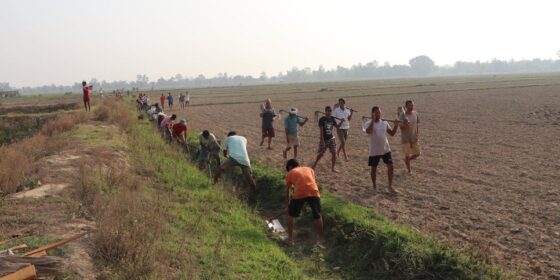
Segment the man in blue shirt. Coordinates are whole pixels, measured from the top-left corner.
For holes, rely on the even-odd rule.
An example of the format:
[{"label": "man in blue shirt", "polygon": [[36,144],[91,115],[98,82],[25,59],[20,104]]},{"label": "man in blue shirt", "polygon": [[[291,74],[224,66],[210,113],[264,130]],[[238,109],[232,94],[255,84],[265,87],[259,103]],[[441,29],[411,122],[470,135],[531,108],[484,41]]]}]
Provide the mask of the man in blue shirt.
[{"label": "man in blue shirt", "polygon": [[297,115],[297,108],[291,108],[289,112],[289,116],[284,120],[285,131],[286,133],[287,145],[283,152],[283,156],[285,160],[287,157],[287,153],[293,146],[294,150],[294,157],[292,158],[297,158],[297,149],[299,145],[298,129],[298,125],[302,126],[308,121],[307,117],[303,118],[303,122],[301,117]]},{"label": "man in blue shirt", "polygon": [[173,95],[172,97],[171,93],[168,93],[167,99],[168,101],[168,105],[170,110],[173,109]]}]

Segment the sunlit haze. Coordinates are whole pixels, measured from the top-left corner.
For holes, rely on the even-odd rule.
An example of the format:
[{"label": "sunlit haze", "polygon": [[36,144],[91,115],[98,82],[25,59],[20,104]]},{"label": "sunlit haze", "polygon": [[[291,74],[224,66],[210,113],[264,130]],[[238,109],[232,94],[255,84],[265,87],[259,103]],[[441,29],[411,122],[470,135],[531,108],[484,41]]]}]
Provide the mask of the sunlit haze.
[{"label": "sunlit haze", "polygon": [[315,67],[322,65],[328,69],[376,60],[380,63],[407,64],[409,59],[418,55],[428,55],[438,65],[453,64],[456,60],[469,61],[499,59],[557,58],[560,42],[558,34],[560,5],[558,1],[258,1],[30,1],[1,0],[0,5],[0,82],[7,82],[16,87],[49,84],[69,84],[92,78],[100,80],[134,80],[137,74],[146,74],[152,80],[175,75],[194,76],[201,74],[211,77],[224,72],[229,74],[258,75],[263,71],[270,75],[296,67]]}]

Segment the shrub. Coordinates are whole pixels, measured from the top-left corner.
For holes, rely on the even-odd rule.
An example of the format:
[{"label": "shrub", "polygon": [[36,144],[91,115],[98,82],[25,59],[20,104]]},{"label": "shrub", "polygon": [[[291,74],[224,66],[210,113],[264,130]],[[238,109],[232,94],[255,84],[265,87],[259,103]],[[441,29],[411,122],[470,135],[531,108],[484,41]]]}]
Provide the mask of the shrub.
[{"label": "shrub", "polygon": [[52,136],[71,129],[74,128],[74,127],[76,123],[73,117],[68,115],[63,115],[54,120],[47,122],[41,129],[41,133],[48,136]]},{"label": "shrub", "polygon": [[31,168],[31,160],[22,150],[14,147],[6,146],[2,146],[0,149],[0,196],[4,196],[10,193],[16,192],[23,183],[25,176]]}]

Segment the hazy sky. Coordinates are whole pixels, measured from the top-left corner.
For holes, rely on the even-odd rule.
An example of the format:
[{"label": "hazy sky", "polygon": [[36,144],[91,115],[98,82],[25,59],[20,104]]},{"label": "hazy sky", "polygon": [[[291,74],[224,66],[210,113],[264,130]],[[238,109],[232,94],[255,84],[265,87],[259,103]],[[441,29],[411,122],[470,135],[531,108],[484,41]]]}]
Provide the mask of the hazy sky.
[{"label": "hazy sky", "polygon": [[9,82],[13,86],[34,86],[46,84],[70,84],[95,77],[99,80],[135,80],[136,74],[147,74],[151,80],[175,75],[194,76],[201,73],[209,77],[221,72],[230,74],[257,75],[263,70],[271,76],[294,67],[315,67],[322,65],[328,69],[376,60],[381,63],[406,64],[410,58],[423,54],[430,56],[438,65],[450,64],[458,60],[467,61],[501,59],[557,58],[556,53],[560,48],[560,1],[473,1],[434,1],[430,0],[416,1],[312,1],[308,0],[290,1],[237,0],[233,1],[125,1],[50,0],[46,1],[0,0],[0,82]]}]

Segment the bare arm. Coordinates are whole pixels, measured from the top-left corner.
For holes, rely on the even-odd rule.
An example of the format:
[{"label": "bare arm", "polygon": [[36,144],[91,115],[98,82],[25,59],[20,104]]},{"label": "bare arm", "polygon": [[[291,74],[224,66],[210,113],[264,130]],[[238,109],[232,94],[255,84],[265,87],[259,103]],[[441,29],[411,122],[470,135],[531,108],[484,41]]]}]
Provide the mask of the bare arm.
[{"label": "bare arm", "polygon": [[297,123],[301,126],[305,125],[305,123],[309,120],[307,119],[309,118],[305,117],[304,121],[300,123],[299,122]]},{"label": "bare arm", "polygon": [[286,198],[286,205],[289,206],[290,200],[290,194],[291,184],[290,182],[286,182],[286,190],[285,194]]},{"label": "bare arm", "polygon": [[388,125],[387,128],[387,132],[390,136],[394,136],[396,134],[398,127],[398,125],[396,125],[391,129],[389,129],[390,125]]},{"label": "bare arm", "polygon": [[348,118],[348,121],[351,121],[352,120],[353,110],[350,110],[350,114]]},{"label": "bare arm", "polygon": [[373,118],[370,122],[369,126],[366,129],[366,133],[368,134],[372,134],[373,132],[373,125],[374,123]]}]

